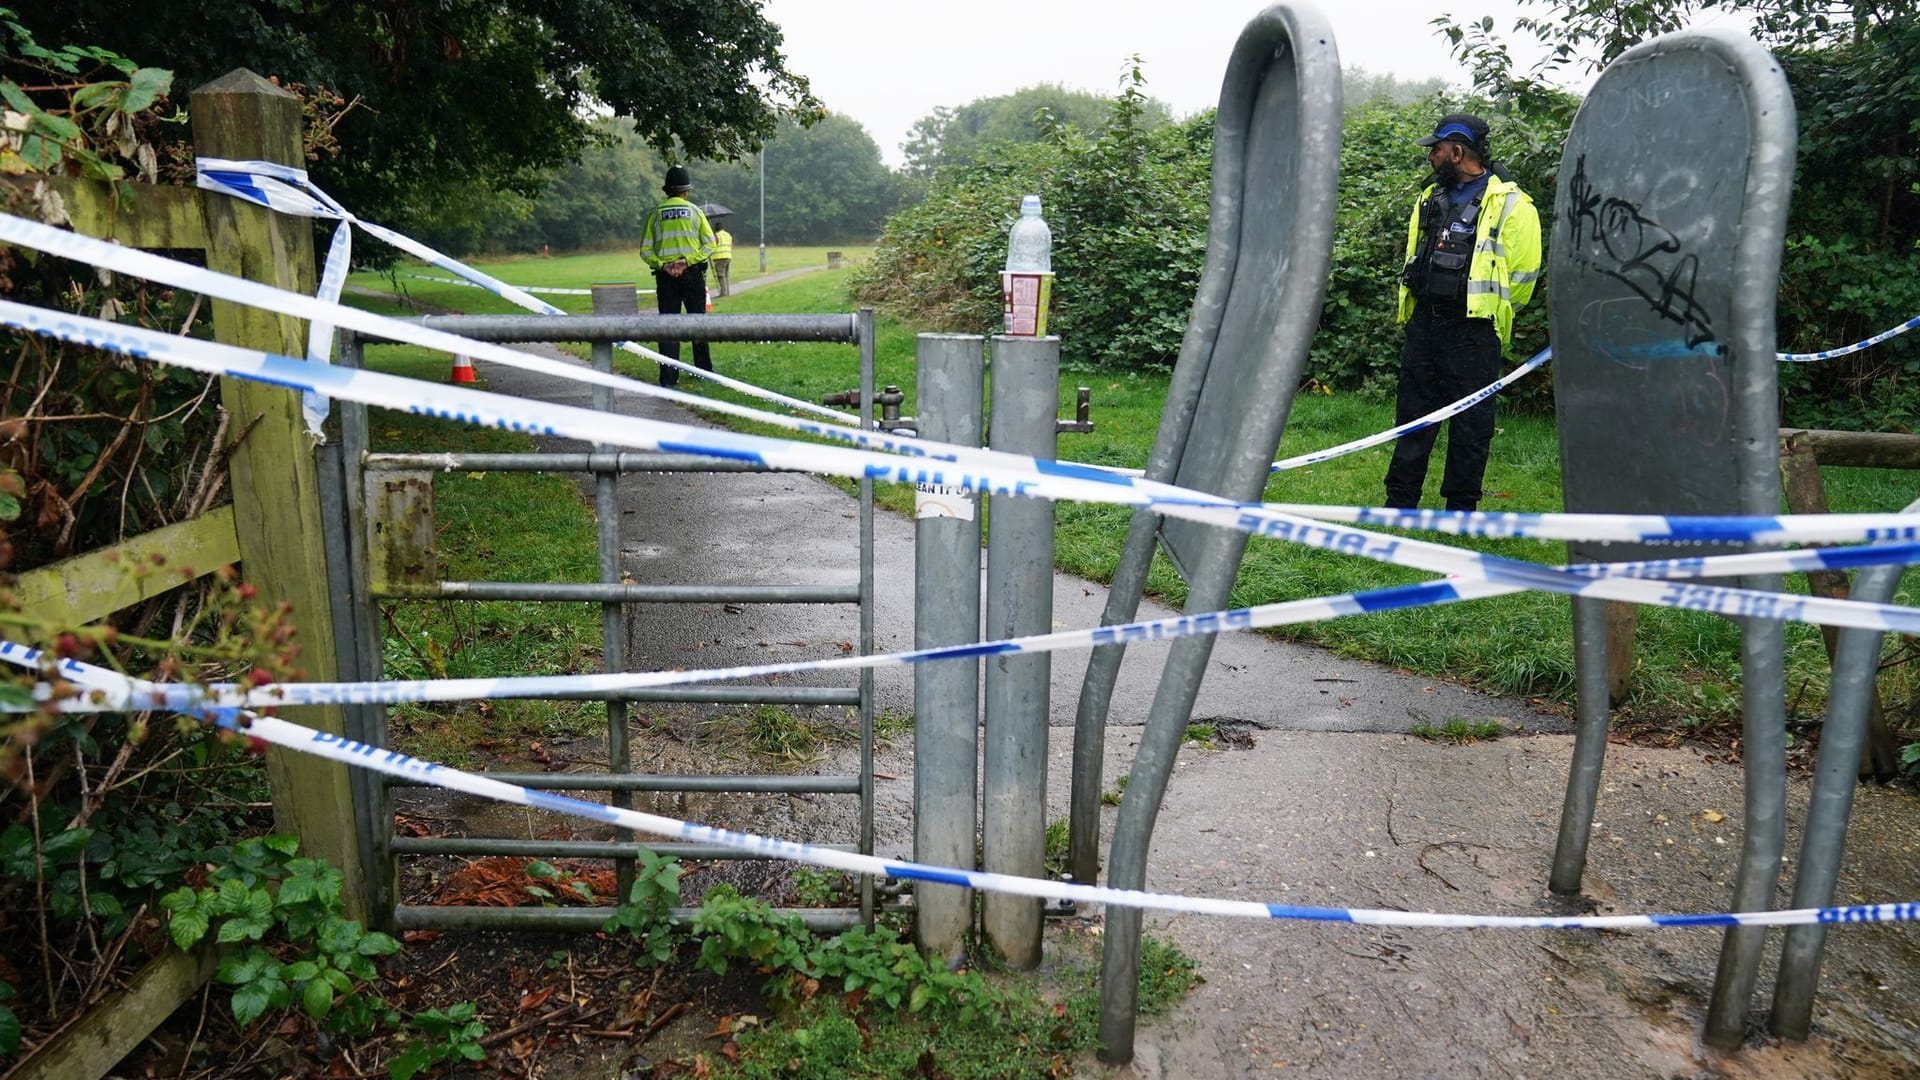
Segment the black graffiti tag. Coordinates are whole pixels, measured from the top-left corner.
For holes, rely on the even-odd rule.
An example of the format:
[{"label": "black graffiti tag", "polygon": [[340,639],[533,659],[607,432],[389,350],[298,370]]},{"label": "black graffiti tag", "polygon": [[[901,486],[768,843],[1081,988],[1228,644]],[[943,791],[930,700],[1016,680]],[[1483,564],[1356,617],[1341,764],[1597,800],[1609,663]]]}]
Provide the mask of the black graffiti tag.
[{"label": "black graffiti tag", "polygon": [[1621,198],[1603,196],[1585,175],[1585,155],[1579,157],[1570,187],[1566,214],[1571,234],[1573,258],[1623,283],[1643,298],[1657,315],[1684,328],[1689,350],[1716,339],[1710,314],[1696,298],[1694,291],[1699,267],[1698,256],[1683,251],[1679,239],[1670,230],[1642,214],[1638,205]]}]

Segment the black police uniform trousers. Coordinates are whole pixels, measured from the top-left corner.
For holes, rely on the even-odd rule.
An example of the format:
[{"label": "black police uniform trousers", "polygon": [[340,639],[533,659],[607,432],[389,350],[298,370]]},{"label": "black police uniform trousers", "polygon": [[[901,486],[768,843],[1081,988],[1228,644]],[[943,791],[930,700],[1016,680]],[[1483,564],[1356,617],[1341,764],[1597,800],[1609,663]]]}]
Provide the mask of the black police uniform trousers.
[{"label": "black police uniform trousers", "polygon": [[[677,277],[655,272],[657,306],[660,314],[706,314],[705,263],[691,265]],[[708,342],[697,340],[693,342],[694,365],[703,370],[713,370]],[[659,382],[662,387],[675,387],[679,378],[679,370],[667,365],[660,365]],[[671,359],[679,360],[681,342],[662,340],[658,343],[660,352]]]},{"label": "black police uniform trousers", "polygon": [[[1396,424],[1406,423],[1479,390],[1499,377],[1501,345],[1491,320],[1452,313],[1433,313],[1422,303],[1407,324],[1397,396]],[[1495,424],[1495,403],[1491,397],[1449,420],[1449,437],[1441,489],[1447,510],[1475,510],[1482,495],[1482,484]],[[1439,426],[1434,425],[1399,437],[1385,478],[1386,506],[1394,508],[1417,508]]]}]

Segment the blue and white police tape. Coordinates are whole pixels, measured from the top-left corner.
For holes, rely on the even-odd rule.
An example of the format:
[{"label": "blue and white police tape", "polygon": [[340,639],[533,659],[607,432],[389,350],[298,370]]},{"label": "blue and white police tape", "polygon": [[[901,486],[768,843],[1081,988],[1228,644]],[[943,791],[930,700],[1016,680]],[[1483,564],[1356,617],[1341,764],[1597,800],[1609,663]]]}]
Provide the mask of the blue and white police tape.
[{"label": "blue and white police tape", "polygon": [[[567,697],[649,688],[920,664],[942,660],[1050,652],[1110,644],[1131,644],[1320,621],[1367,613],[1457,602],[1523,591],[1523,586],[1484,580],[1459,579],[1362,592],[993,641],[863,656],[844,656],[712,669],[408,681],[301,683],[252,686],[237,684],[162,684],[120,676],[103,677],[89,694],[59,700],[62,711],[82,712],[292,705],[432,702]],[[1867,548],[1759,552],[1728,556],[1580,566],[1579,573],[1665,580],[1920,562],[1920,543]],[[0,658],[31,665],[29,648],[0,640]],[[36,701],[55,700],[54,687],[43,685],[35,690]]]},{"label": "blue and white police tape", "polygon": [[[222,709],[200,714],[222,728],[278,746],[422,784],[682,841],[718,845],[755,856],[809,864],[850,873],[941,884],[1044,899],[1183,913],[1431,929],[1619,929],[1673,927],[1776,926],[1920,921],[1920,902],[1722,914],[1575,916],[1502,916],[1327,907],[1188,896],[1078,884],[889,859],[710,826],[528,788],[430,762],[275,718]],[[100,669],[68,660],[60,669],[84,687]]]},{"label": "blue and white police tape", "polygon": [[1329,448],[1276,461],[1270,467],[1271,472],[1286,471],[1338,458],[1396,439],[1405,434],[1431,426],[1464,412],[1547,363],[1551,357],[1551,348],[1541,351],[1523,364],[1494,382],[1458,400],[1423,416],[1378,433]]},{"label": "blue and white police tape", "polygon": [[[319,299],[330,302],[337,300],[345,277],[350,240],[350,227],[358,227],[386,242],[530,312],[549,315],[566,314],[562,309],[399,233],[356,217],[311,182],[304,170],[263,161],[241,161],[205,158],[196,160],[199,187],[233,195],[286,214],[343,221],[343,227],[336,230]],[[617,343],[624,350],[758,398],[848,424],[857,424],[859,418],[689,365],[632,342]],[[315,334],[323,330],[325,347],[318,355],[324,360],[331,352],[332,328],[315,321]],[[317,431],[317,423],[310,415],[308,424]]]},{"label": "blue and white police tape", "polygon": [[[1782,597],[1741,589],[1591,578],[1575,572],[1415,540],[1399,539],[1232,502],[1207,493],[1147,484],[1054,462],[963,468],[843,447],[814,445],[536,402],[370,372],[309,365],[296,360],[0,301],[0,321],[17,328],[210,373],[225,374],[460,421],[636,448],[700,454],[801,471],[911,483],[946,483],[969,491],[1110,503],[1148,508],[1160,514],[1425,570],[1573,594],[1701,609],[1727,615],[1772,618],[1920,633],[1920,614],[1911,609],[1808,597]],[[1913,520],[1896,515],[1868,515],[1875,529],[1911,525]]]},{"label": "blue and white police tape", "polygon": [[[471,339],[220,273],[10,215],[0,214],[0,240],[125,274],[312,321],[352,329],[365,334],[595,385],[600,385],[860,445],[873,445],[918,456],[927,453],[911,438],[860,430],[855,417],[807,405],[812,410],[856,425],[841,428],[663,388],[628,377]],[[721,383],[745,390],[759,389],[721,376]]]},{"label": "blue and white police tape", "polygon": [[[1803,528],[1811,515],[1782,515],[1770,517],[1636,515],[1425,510],[1281,503],[1263,503],[1265,508],[1308,518],[1382,528],[1399,528],[1486,539],[1566,540],[1611,543],[1737,543],[1770,544],[1810,542]],[[1908,520],[1853,533],[1848,539],[1877,543],[1920,539],[1920,532],[1907,514]]]},{"label": "blue and white police tape", "polygon": [[[534,286],[517,286],[521,291],[531,294],[542,293],[552,295],[571,295],[590,296],[594,290],[574,288]],[[458,278],[450,278],[419,274],[405,273],[398,276],[435,283],[465,287],[482,288],[478,283]],[[650,293],[654,290],[636,290],[643,293]]]},{"label": "blue and white police tape", "polygon": [[1778,359],[1784,362],[1809,362],[1835,358],[1858,352],[1905,333],[1920,326],[1920,315],[1866,339],[1840,348],[1808,353],[1783,353],[1778,355]]},{"label": "blue and white police tape", "polygon": [[[0,213],[0,240],[202,293],[311,320],[326,321],[375,336],[684,403],[851,445],[978,468],[1006,468],[1124,485],[1177,502],[1231,505],[1228,500],[1098,468],[827,424],[667,390],[621,376],[465,338],[193,266]],[[1810,515],[1756,519],[1775,542],[1842,542],[1864,539],[1913,538],[1915,518],[1899,515]],[[1685,541],[1737,542],[1747,539],[1735,519],[1666,518],[1673,527],[1637,537],[1613,531],[1602,539],[1675,541],[1668,531],[1683,531]],[[102,348],[127,335],[162,343],[183,340],[109,322],[104,332],[88,331]],[[78,327],[93,321],[21,307]],[[411,408],[413,395],[379,402],[395,408]],[[46,327],[43,319],[36,331],[77,339]],[[1140,506],[1143,499],[1098,499]],[[408,382],[429,393],[436,384]],[[1729,522],[1731,533],[1714,532],[1720,523]],[[712,429],[677,429],[713,436]],[[296,384],[308,377],[303,374],[281,381]],[[914,476],[888,476],[913,483]],[[1419,521],[1399,521],[1409,527],[1419,527]]]},{"label": "blue and white police tape", "polygon": [[[1470,409],[1548,362],[1552,357],[1552,349],[1542,350],[1523,364],[1494,382],[1458,400],[1416,419],[1379,433],[1322,450],[1275,461],[1269,469],[1274,472],[1285,471],[1339,458],[1396,439],[1402,435],[1432,426]],[[1839,348],[1810,353],[1778,353],[1776,359],[1782,362],[1808,362],[1836,358],[1864,350],[1920,326],[1920,315],[1864,340]]]}]

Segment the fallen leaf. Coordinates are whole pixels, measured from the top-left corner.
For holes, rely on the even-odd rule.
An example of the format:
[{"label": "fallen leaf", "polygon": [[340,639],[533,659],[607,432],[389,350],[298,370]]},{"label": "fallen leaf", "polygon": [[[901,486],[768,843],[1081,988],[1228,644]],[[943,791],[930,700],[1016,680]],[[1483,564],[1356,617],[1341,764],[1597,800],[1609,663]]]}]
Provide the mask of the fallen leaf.
[{"label": "fallen leaf", "polygon": [[1713,809],[1709,808],[1702,811],[1701,815],[1704,820],[1710,823],[1718,823],[1724,820],[1724,815]]}]

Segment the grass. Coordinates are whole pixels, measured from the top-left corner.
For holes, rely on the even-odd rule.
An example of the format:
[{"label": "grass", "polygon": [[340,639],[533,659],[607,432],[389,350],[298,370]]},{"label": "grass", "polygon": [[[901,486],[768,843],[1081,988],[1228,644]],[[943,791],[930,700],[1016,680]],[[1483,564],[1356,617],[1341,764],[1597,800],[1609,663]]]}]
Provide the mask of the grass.
[{"label": "grass", "polygon": [[[637,283],[643,288],[651,288],[651,276],[635,251],[620,251],[555,257],[525,256],[470,261],[470,266],[509,284],[524,287],[586,288],[599,283]],[[359,271],[349,275],[348,285],[404,296],[419,304],[477,314],[519,314],[522,308],[479,288],[425,279],[453,277],[448,271],[410,261],[395,265],[391,272]],[[828,250],[844,252],[848,266],[871,257],[871,246],[769,247],[767,273],[826,266]],[[757,251],[737,245],[731,280],[736,286],[760,277]],[[590,313],[590,296],[538,293],[533,295],[571,313]],[[716,311],[735,311],[748,293],[714,301]],[[642,309],[651,310],[651,297],[642,296]]]},{"label": "grass", "polygon": [[1443,741],[1461,745],[1498,739],[1506,733],[1504,725],[1494,720],[1473,720],[1461,717],[1452,717],[1438,725],[1423,721],[1408,729],[1411,735],[1431,741]]},{"label": "grass", "polygon": [[[1495,693],[1566,703],[1574,699],[1570,611],[1564,596],[1531,592],[1467,603],[1384,612],[1264,631],[1278,637],[1317,644],[1338,654],[1461,682]],[[1642,607],[1636,641],[1638,665],[1624,710],[1636,719],[1677,729],[1723,725],[1739,713],[1739,630],[1725,619],[1696,612]],[[1144,464],[1157,429],[1168,382],[1167,371],[1064,371],[1060,399],[1069,403],[1078,385],[1092,388],[1094,432],[1061,437],[1060,456],[1066,460],[1129,466]],[[1431,575],[1294,545],[1258,540],[1249,545],[1232,603],[1244,605],[1354,592],[1426,580]],[[1488,510],[1548,511],[1562,508],[1556,431],[1552,417],[1501,413],[1486,482]],[[715,344],[715,363],[726,374],[810,401],[858,384],[856,350],[838,345]],[[1278,457],[1323,448],[1384,429],[1393,423],[1391,400],[1338,393],[1301,395],[1294,404]],[[1390,444],[1336,460],[1274,476],[1264,494],[1269,501],[1376,506]],[[1057,504],[1056,563],[1063,570],[1098,581],[1110,580],[1130,513],[1117,505]],[[765,286],[729,298],[727,311],[838,312],[850,310],[844,272],[819,272]],[[1892,470],[1826,469],[1823,475],[1834,511],[1898,509],[1912,499],[1912,477]],[[1824,702],[1827,662],[1817,632],[1809,626],[1792,625],[1787,636],[1788,697],[1801,715],[1816,715]],[[876,328],[876,385],[898,385],[908,397],[902,411],[913,413],[915,331],[883,317]],[[1538,541],[1427,537],[1440,543],[1547,564],[1565,561],[1565,545]],[[1184,603],[1185,587],[1163,558],[1157,558],[1148,579],[1148,592],[1173,605]],[[1920,693],[1912,664],[1890,672],[1882,691],[1896,703]],[[876,495],[882,506],[905,513],[913,495],[903,484],[880,484]],[[538,263],[555,275],[563,262],[582,272],[600,258],[523,260],[496,269]],[[622,355],[616,362],[623,372],[647,380],[655,378],[654,364]],[[736,429],[779,435],[779,430],[710,416]],[[749,400],[695,381],[696,393]],[[1804,592],[1804,577],[1790,575],[1785,587]],[[1433,460],[1444,460],[1445,433]],[[1428,482],[1438,487],[1437,463]]]},{"label": "grass", "polygon": [[[547,473],[439,473],[434,477],[437,549],[445,579],[584,582],[597,580],[596,533],[591,513],[571,480]],[[383,663],[388,678],[401,679],[563,674],[597,671],[600,666],[600,615],[597,605],[451,601],[388,601],[381,604],[386,633]],[[493,747],[506,754],[535,741],[605,731],[605,707],[599,702],[504,700],[440,705],[409,704],[393,707],[389,719],[399,743],[417,754],[456,765],[473,764],[475,747]],[[534,448],[530,437],[492,429],[465,427],[393,410],[369,410],[370,447],[377,452],[524,452]],[[449,363],[444,355],[414,346],[369,345],[365,363],[372,369],[413,378],[444,381]]]}]

